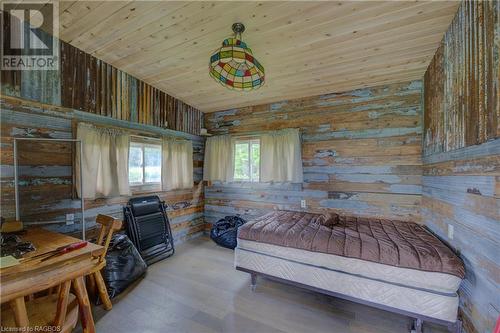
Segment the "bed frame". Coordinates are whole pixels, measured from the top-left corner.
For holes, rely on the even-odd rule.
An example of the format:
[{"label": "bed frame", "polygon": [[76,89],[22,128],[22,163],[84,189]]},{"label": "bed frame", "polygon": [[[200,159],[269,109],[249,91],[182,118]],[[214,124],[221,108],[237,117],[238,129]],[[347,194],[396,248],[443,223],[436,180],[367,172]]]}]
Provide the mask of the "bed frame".
[{"label": "bed frame", "polygon": [[407,316],[414,319],[412,330],[412,332],[421,333],[423,332],[423,325],[424,321],[436,323],[447,327],[450,332],[455,333],[462,333],[462,323],[460,319],[454,322],[450,322],[414,313],[391,307],[371,302],[346,295],[326,290],[284,279],[248,269],[239,266],[235,266],[237,270],[249,273],[251,274],[251,285],[252,291],[255,291],[257,282],[257,277],[260,276],[272,280],[297,287],[328,295],[339,298],[358,303],[377,308],[387,311]]}]

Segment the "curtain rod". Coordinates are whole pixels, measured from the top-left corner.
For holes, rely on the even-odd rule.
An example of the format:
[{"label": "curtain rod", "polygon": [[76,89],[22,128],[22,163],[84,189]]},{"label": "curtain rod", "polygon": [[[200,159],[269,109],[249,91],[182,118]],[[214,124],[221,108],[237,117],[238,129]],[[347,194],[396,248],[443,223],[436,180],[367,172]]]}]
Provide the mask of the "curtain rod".
[{"label": "curtain rod", "polygon": [[162,139],[160,137],[146,136],[134,134],[131,134],[132,137],[140,138],[149,140],[153,140],[158,141]]},{"label": "curtain rod", "polygon": [[84,121],[80,121],[77,123],[89,124],[96,127],[101,128],[110,128],[119,130],[125,132],[129,132],[130,136],[151,140],[159,140],[161,141],[164,137],[168,138],[172,138],[176,140],[182,141],[183,140],[191,141],[190,139],[173,135],[152,134],[148,133],[147,134],[148,135],[142,135],[140,134],[145,134],[143,130],[137,130],[110,125],[97,124],[92,122]]},{"label": "curtain rod", "polygon": [[156,134],[152,134],[146,133],[151,136],[145,136],[140,134],[144,134],[144,131],[127,128],[105,124],[96,123],[89,121],[77,121],[77,123],[88,124],[89,124],[98,128],[108,128],[115,129],[119,130],[123,132],[127,132],[132,135],[134,136],[148,138],[153,138],[160,139],[162,135]]},{"label": "curtain rod", "polygon": [[131,134],[130,136],[132,137],[144,139],[154,141],[162,141],[162,138],[166,138],[175,140],[176,141],[190,141],[189,139],[176,137],[174,136],[170,136],[152,137],[139,135]]},{"label": "curtain rod", "polygon": [[302,132],[301,128],[297,127],[289,127],[291,128],[286,128],[274,130],[260,131],[254,131],[239,133],[216,134],[213,135],[216,136],[221,136],[228,135],[236,138],[237,137],[255,137],[274,132],[277,132],[292,129],[297,129],[301,135],[303,133]]}]

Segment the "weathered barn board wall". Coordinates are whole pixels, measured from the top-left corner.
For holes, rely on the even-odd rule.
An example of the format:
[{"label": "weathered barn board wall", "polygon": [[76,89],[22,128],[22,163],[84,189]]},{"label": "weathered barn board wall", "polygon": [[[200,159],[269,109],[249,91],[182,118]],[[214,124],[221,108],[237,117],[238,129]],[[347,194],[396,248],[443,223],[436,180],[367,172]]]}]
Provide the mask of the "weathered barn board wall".
[{"label": "weathered barn board wall", "polygon": [[[465,320],[467,332],[490,333],[500,313],[500,138],[500,58],[500,1],[465,1],[461,6],[425,75],[424,84],[424,137],[422,218],[426,225],[460,251],[466,266],[466,277],[460,288],[461,312]],[[449,224],[454,227],[454,239],[447,238]]]},{"label": "weathered barn board wall", "polygon": [[425,155],[452,150],[488,141],[500,135],[500,109],[498,92],[500,81],[498,50],[499,37],[498,26],[498,1],[465,1],[459,10],[444,38],[425,75],[425,103],[428,107],[425,114],[425,131],[424,135]]},{"label": "weathered barn board wall", "polygon": [[[1,90],[2,94],[69,108],[123,120],[199,135],[203,120],[203,113],[195,108],[96,58],[63,41],[59,41],[60,63],[59,70],[55,71],[2,71],[1,78]],[[9,24],[10,20],[3,20],[5,24]],[[7,42],[6,37],[1,40]]]},{"label": "weathered barn board wall", "polygon": [[[203,216],[204,198],[203,184],[201,180],[203,164],[204,140],[200,137],[185,133],[162,129],[152,126],[135,124],[122,120],[117,120],[76,110],[48,105],[11,97],[1,97],[0,102],[1,139],[0,168],[1,200],[2,216],[8,218],[15,217],[13,154],[13,137],[73,138],[72,125],[73,120],[83,121],[126,128],[146,134],[175,135],[193,140],[194,185],[192,189],[156,193],[169,204],[169,213],[175,240],[179,241],[201,234],[204,228],[204,220]],[[19,186],[21,218],[24,222],[33,223],[48,221],[64,221],[60,224],[44,225],[55,230],[65,232],[73,232],[81,228],[81,224],[65,225],[65,214],[70,213],[78,214],[80,207],[80,200],[76,198],[72,199],[73,183],[72,165],[73,153],[72,144],[38,141],[34,142],[22,143],[18,145],[20,178]],[[93,226],[97,214],[101,213],[123,218],[122,207],[128,202],[128,197],[106,198],[108,199],[85,200],[86,220],[88,228]]]},{"label": "weathered barn board wall", "polygon": [[[64,42],[59,41],[60,67],[58,71],[2,71],[1,76],[1,202],[2,217],[10,218],[15,216],[13,156],[12,137],[72,138],[74,134],[72,124],[74,120],[125,128],[145,134],[176,136],[192,140],[194,144],[194,185],[191,190],[162,192],[158,193],[170,206],[170,217],[176,240],[184,239],[203,232],[204,224],[203,214],[204,196],[202,177],[204,139],[198,136],[203,120],[203,114],[198,110],[163,92]],[[63,143],[54,144],[41,141],[19,144],[20,166],[20,196],[22,220],[29,223],[65,220],[65,214],[79,211],[80,201],[73,199],[73,178],[72,165],[74,149],[71,144]],[[122,207],[129,199],[125,197],[85,201],[87,227],[91,227],[96,215],[100,213],[109,214],[122,218]],[[79,223],[67,226],[63,223],[51,225],[57,231],[72,232],[82,227]],[[9,24],[10,20],[3,20],[4,24]]]},{"label": "weathered barn board wall", "polygon": [[199,134],[202,120],[202,113],[198,110],[169,95],[86,53],[64,42],[60,42],[62,72],[61,77],[61,102],[63,106],[120,119],[182,131],[193,134]]},{"label": "weathered barn board wall", "polygon": [[205,115],[205,125],[211,133],[241,135],[285,128],[300,128],[302,133],[302,154],[304,170],[304,184],[216,184],[206,187],[206,197],[205,216],[208,222],[213,222],[224,215],[239,214],[245,217],[257,216],[276,208],[300,210],[300,200],[306,200],[308,210],[319,210],[332,209],[342,213],[393,218],[420,222],[421,184],[421,97],[422,85],[421,80],[351,91],[211,113]]}]

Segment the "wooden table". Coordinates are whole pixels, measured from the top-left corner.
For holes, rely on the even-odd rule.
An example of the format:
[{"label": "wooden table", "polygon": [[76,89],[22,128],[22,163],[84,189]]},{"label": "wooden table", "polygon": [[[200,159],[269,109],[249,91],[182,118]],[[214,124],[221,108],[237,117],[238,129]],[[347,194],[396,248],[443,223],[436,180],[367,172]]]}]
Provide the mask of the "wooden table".
[{"label": "wooden table", "polygon": [[[84,276],[98,264],[96,257],[104,252],[104,248],[89,242],[86,247],[42,262],[36,259],[25,261],[18,265],[0,269],[0,299],[2,303],[9,302],[15,315],[16,324],[21,327],[29,326],[24,300],[25,296],[56,286],[68,280],[72,280],[73,290],[78,300],[80,309],[82,325],[84,332],[95,332],[90,303],[84,281]],[[28,258],[79,241],[78,239],[58,233],[52,232],[39,228],[32,228],[20,236],[22,240],[32,242],[37,250],[27,254],[22,258]]]}]

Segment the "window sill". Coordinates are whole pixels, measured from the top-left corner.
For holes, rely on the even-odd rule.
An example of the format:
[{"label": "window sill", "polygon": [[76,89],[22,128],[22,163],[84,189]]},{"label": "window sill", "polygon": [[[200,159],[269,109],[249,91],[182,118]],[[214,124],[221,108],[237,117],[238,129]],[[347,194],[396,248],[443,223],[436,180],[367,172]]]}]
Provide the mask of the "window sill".
[{"label": "window sill", "polygon": [[261,183],[260,181],[256,181],[242,180],[234,180],[229,183],[244,184],[257,184]]},{"label": "window sill", "polygon": [[162,192],[161,184],[143,184],[141,185],[130,185],[130,190],[133,196],[134,195],[148,193]]}]

